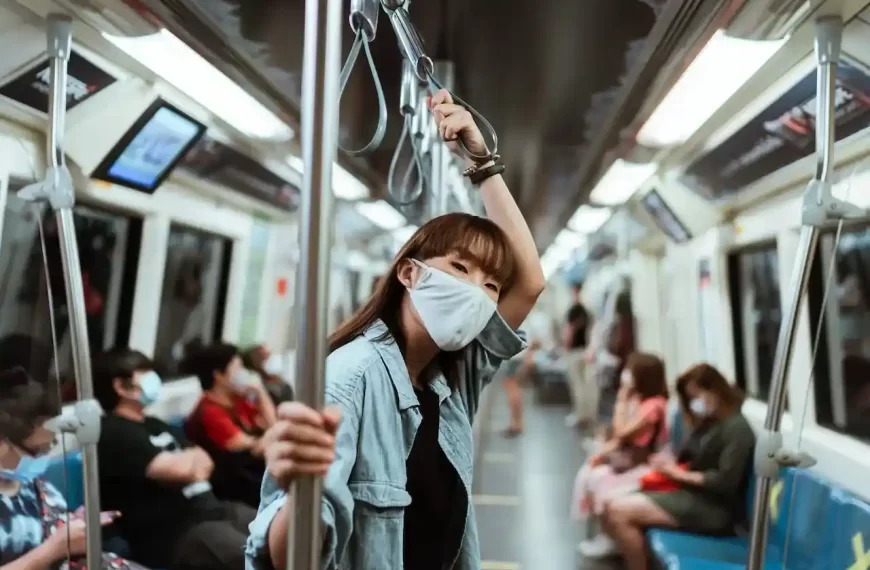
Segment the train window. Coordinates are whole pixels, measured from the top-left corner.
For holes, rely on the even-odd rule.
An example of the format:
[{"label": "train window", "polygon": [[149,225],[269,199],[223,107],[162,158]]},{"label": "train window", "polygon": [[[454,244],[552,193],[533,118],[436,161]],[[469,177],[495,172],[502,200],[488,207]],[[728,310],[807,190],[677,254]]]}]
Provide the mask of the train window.
[{"label": "train window", "polygon": [[778,335],[782,316],[778,272],[778,256],[775,242],[769,242],[732,254],[729,259],[730,292],[732,303],[732,320],[734,336],[737,384],[751,397],[765,402],[768,398]]},{"label": "train window", "polygon": [[166,379],[177,378],[185,373],[180,364],[197,348],[220,340],[222,335],[232,244],[232,240],[173,224],[170,230],[154,357],[158,371]]},{"label": "train window", "polygon": [[[32,371],[35,377],[51,378],[60,382],[62,401],[76,400],[76,386],[73,371],[71,338],[69,332],[69,319],[57,224],[51,211],[43,205],[33,205],[17,198],[13,192],[18,189],[13,185],[7,201],[0,244],[0,338],[20,343],[52,347],[52,337],[50,311],[54,312],[57,353],[54,358],[48,357]],[[141,220],[79,205],[73,210],[85,299],[86,322],[91,353],[96,354],[115,345],[128,343],[141,235]],[[38,224],[41,219],[44,232],[45,250],[41,247]],[[47,261],[49,278],[46,284],[45,268]],[[48,304],[50,286],[52,306]]]},{"label": "train window", "polygon": [[242,306],[241,328],[238,341],[243,345],[251,345],[258,341],[258,331],[260,304],[263,277],[266,265],[267,248],[270,236],[270,227],[267,222],[255,220],[252,229],[250,240],[250,248]]},{"label": "train window", "polygon": [[822,236],[820,254],[811,276],[809,298],[813,336],[817,329],[832,262],[833,270],[823,319],[821,335],[815,366],[815,391],[817,423],[870,442],[870,225],[843,230],[838,244],[833,233]]}]

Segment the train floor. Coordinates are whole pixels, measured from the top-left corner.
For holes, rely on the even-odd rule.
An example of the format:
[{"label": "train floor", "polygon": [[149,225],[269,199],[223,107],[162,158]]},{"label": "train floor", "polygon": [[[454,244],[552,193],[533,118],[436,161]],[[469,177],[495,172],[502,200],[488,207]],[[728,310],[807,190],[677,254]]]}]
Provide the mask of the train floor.
[{"label": "train floor", "polygon": [[525,391],[526,419],[525,433],[513,439],[504,438],[500,433],[508,424],[509,415],[504,392],[494,384],[490,411],[481,426],[485,433],[481,439],[481,455],[475,480],[474,500],[481,542],[482,570],[618,570],[623,566],[616,561],[589,561],[578,555],[577,545],[585,529],[570,520],[570,500],[574,478],[586,454],[583,440],[579,432],[566,427],[564,421],[569,408],[560,406],[543,406],[536,403],[532,390]]}]

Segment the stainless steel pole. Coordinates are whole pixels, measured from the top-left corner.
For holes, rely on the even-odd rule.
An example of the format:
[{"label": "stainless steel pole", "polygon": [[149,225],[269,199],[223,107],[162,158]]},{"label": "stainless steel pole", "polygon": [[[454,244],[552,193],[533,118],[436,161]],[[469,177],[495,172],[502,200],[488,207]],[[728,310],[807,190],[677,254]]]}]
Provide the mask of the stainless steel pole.
[{"label": "stainless steel pole", "polygon": [[[342,11],[342,0],[306,0],[301,119],[301,142],[304,164],[303,192],[300,213],[300,260],[297,284],[296,321],[298,328],[296,375],[301,400],[318,411],[323,407],[329,289],[330,255],[333,227],[333,196],[331,180],[338,139],[339,87]],[[293,515],[288,531],[288,570],[319,570],[322,544],[321,531],[321,504],[322,482],[320,478],[304,477],[294,482],[288,492]]]},{"label": "stainless steel pole", "polygon": [[[65,283],[74,374],[76,379],[79,403],[92,401],[94,396],[83,287],[73,215],[74,189],[65,161],[63,144],[67,98],[67,69],[71,46],[71,19],[65,15],[51,14],[47,20],[47,51],[50,63],[49,124],[46,149],[49,166],[44,184],[47,197],[54,210],[59,232],[60,250]],[[93,437],[80,438],[84,471],[84,493],[87,527],[87,563],[89,568],[100,568],[102,553],[97,443]]]},{"label": "stainless steel pole", "polygon": [[[451,158],[450,153],[440,137],[434,136],[432,140],[432,167],[431,172],[428,215],[430,219],[448,213],[450,190],[447,185],[448,177],[448,170]],[[453,90],[454,84],[455,68],[453,62],[445,60],[434,61],[434,74],[441,80],[444,87],[449,90]],[[431,122],[431,117],[426,111],[421,120]],[[433,133],[437,133],[437,129],[433,128]]]},{"label": "stainless steel pole", "polygon": [[836,71],[839,60],[842,29],[842,20],[837,17],[822,17],[816,23],[815,51],[817,62],[816,152],[818,159],[815,179],[811,182],[804,200],[803,222],[797,255],[789,288],[787,309],[779,332],[771,382],[771,389],[763,431],[759,436],[755,454],[755,466],[757,481],[754,502],[748,565],[748,570],[761,570],[764,566],[767,537],[770,493],[779,471],[782,440],[780,426],[786,403],[788,374],[801,304],[806,291],[813,260],[817,251],[821,225],[836,215],[837,208],[825,208],[832,203],[830,192],[833,174],[833,155],[835,139],[835,117]]}]

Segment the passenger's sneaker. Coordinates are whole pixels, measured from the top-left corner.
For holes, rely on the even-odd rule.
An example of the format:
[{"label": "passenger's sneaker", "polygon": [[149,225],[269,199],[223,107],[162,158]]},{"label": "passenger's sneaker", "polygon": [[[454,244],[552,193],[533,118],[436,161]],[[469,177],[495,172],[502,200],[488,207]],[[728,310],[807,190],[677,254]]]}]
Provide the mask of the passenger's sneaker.
[{"label": "passenger's sneaker", "polygon": [[610,537],[603,533],[601,533],[591,539],[583,541],[578,545],[578,550],[585,558],[605,558],[617,554],[617,548],[615,543]]}]

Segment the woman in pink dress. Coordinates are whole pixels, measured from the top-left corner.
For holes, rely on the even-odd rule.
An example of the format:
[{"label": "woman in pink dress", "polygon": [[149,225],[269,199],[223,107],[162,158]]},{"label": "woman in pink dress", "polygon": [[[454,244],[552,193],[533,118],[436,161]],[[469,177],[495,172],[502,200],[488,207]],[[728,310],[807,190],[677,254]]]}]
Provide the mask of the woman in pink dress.
[{"label": "woman in pink dress", "polygon": [[[616,402],[610,436],[580,470],[576,479],[572,510],[575,520],[584,520],[592,516],[600,515],[608,499],[637,491],[641,477],[650,470],[648,460],[668,439],[667,416],[667,404],[668,392],[663,361],[656,356],[642,353],[634,353],[629,356],[620,378],[621,383]],[[613,553],[613,546],[606,535],[600,534],[580,544],[580,552],[586,557],[599,557]]]}]

